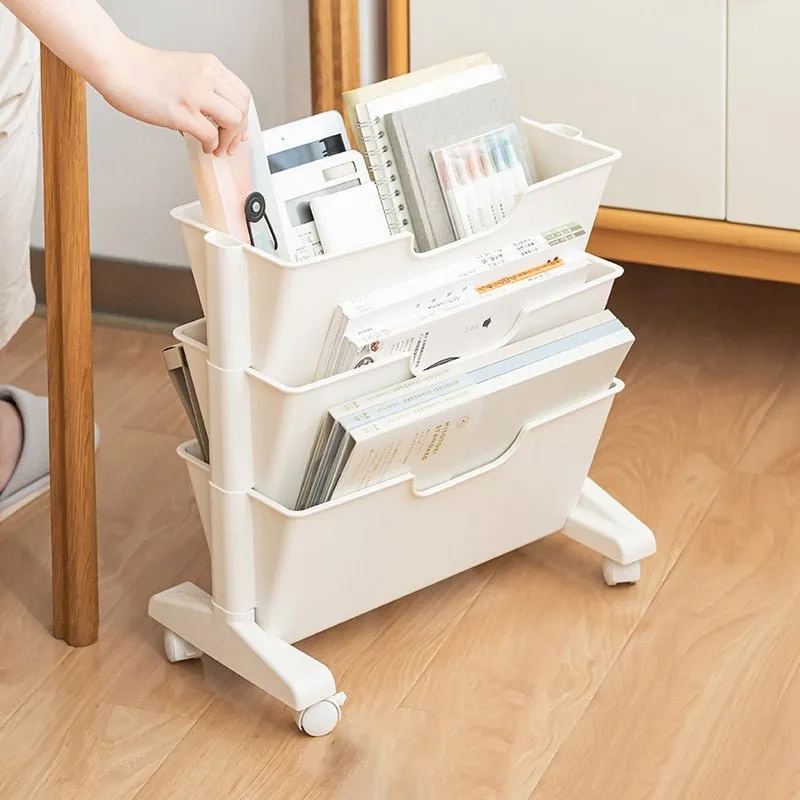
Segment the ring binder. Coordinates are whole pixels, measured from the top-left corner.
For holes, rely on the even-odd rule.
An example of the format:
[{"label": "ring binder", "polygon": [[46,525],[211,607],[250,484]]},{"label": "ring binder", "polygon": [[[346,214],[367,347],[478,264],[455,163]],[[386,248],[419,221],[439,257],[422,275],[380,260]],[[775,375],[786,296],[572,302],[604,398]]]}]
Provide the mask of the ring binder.
[{"label": "ring binder", "polygon": [[[361,131],[370,174],[377,187],[392,236],[409,229],[410,221],[404,212],[407,204],[396,174],[391,171],[393,161],[389,159],[384,160],[381,156],[390,151],[387,145],[379,145],[378,142],[386,137],[386,133],[379,118],[371,117],[367,119],[359,119],[359,126]],[[363,113],[362,108],[357,106],[356,112],[358,116]],[[386,191],[393,183],[396,188]],[[380,165],[380,172],[375,168]]]}]

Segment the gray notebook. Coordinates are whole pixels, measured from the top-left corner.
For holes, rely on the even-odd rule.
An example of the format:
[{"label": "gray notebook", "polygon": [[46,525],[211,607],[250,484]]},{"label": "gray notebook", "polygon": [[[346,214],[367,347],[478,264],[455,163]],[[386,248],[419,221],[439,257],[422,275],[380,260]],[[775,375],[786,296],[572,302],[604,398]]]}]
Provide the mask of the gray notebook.
[{"label": "gray notebook", "polygon": [[393,168],[402,184],[419,251],[425,251],[453,242],[456,238],[435,168],[432,152],[467,139],[513,124],[517,126],[523,151],[526,176],[529,185],[534,179],[533,163],[510,83],[506,77],[441,98],[388,114],[384,118],[386,130],[397,162]]}]

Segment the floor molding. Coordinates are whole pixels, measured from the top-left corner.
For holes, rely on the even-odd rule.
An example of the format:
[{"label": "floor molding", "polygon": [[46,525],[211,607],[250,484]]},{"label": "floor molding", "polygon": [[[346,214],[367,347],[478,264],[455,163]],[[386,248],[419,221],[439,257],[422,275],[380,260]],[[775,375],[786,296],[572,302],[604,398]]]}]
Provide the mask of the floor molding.
[{"label": "floor molding", "polygon": [[800,280],[800,232],[719,221],[606,208],[601,207],[589,247],[593,254],[615,261],[641,263],[728,275],[798,284]]},{"label": "floor molding", "polygon": [[[188,268],[167,266],[94,257],[91,262],[92,296],[92,308],[95,313],[115,317],[174,325],[200,318],[203,314],[191,272]],[[31,271],[37,299],[40,303],[45,303],[44,252],[34,248],[31,252]]]}]

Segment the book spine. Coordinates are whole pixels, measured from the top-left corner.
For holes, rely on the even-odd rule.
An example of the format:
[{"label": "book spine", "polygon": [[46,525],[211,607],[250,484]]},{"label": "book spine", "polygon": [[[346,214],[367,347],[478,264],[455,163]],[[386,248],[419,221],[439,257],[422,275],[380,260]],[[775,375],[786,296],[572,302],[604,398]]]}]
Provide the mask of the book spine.
[{"label": "book spine", "polygon": [[430,220],[415,163],[410,152],[402,123],[391,118],[385,124],[385,133],[393,150],[397,166],[398,181],[403,185],[405,201],[404,205],[408,212],[411,227],[414,233],[419,252],[423,252],[453,241],[452,237],[439,242]]},{"label": "book spine", "polygon": [[392,235],[411,230],[403,188],[392,162],[388,141],[382,120],[370,117],[367,108],[357,107],[358,125],[370,174],[377,187],[386,218]]}]

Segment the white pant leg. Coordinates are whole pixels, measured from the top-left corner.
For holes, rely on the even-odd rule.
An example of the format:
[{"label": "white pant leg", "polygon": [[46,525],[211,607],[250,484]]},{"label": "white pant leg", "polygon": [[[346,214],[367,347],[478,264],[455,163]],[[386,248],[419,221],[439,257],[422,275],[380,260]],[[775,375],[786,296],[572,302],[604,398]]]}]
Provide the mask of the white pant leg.
[{"label": "white pant leg", "polygon": [[0,3],[0,350],[34,311],[35,298],[30,276],[30,234],[37,180],[39,97],[39,46],[33,35]]}]

